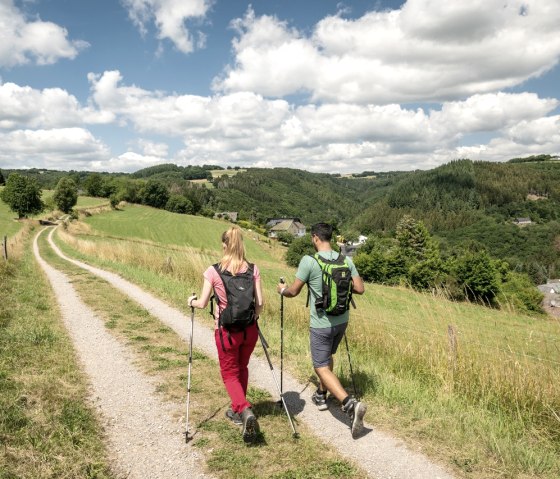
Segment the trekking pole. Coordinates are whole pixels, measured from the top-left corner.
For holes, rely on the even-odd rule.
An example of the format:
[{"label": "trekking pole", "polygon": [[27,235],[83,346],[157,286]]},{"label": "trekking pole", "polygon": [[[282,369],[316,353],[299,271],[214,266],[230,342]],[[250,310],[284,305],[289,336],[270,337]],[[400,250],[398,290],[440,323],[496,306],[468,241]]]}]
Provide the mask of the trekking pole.
[{"label": "trekking pole", "polygon": [[350,372],[351,376],[352,384],[354,391],[355,396],[359,401],[359,396],[355,381],[352,365],[349,349],[347,337],[345,332],[344,336],[347,352],[349,364]]},{"label": "trekking pole", "polygon": [[282,392],[275,374],[271,360],[268,351],[268,344],[259,328],[258,331],[259,337],[269,365],[275,383],[278,390],[280,394],[280,400],[285,410],[287,415],[293,432],[292,437],[298,439],[299,435],[296,431],[293,421],[288,409]]},{"label": "trekking pole", "polygon": [[[191,306],[191,328],[189,346],[189,359],[188,368],[187,391],[186,418],[185,440],[187,444],[192,438],[192,434],[189,438],[189,409],[190,401],[191,379],[192,353],[193,336],[194,328],[194,308],[195,307]],[[194,296],[195,292],[191,295]]]},{"label": "trekking pole", "polygon": [[[284,342],[284,296],[280,294],[280,338],[281,342],[280,357],[280,390],[281,396],[283,393],[283,364]],[[282,398],[277,402],[277,406],[282,407]],[[280,283],[285,285],[285,281],[283,277],[280,277]]]}]

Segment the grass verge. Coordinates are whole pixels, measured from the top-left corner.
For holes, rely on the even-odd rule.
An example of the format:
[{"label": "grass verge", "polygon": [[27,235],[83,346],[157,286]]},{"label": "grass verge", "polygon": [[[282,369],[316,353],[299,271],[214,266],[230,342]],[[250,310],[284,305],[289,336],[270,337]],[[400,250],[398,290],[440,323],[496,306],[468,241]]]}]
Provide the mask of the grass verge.
[{"label": "grass verge", "polygon": [[60,321],[58,307],[46,280],[32,257],[30,245],[30,232],[28,228],[19,236],[18,249],[13,250],[13,259],[6,263],[0,259],[0,282],[2,286],[2,300],[0,304],[0,444],[0,479],[73,478],[111,478],[107,454],[101,439],[102,432],[92,408],[87,402],[87,382],[79,368],[69,339]]}]

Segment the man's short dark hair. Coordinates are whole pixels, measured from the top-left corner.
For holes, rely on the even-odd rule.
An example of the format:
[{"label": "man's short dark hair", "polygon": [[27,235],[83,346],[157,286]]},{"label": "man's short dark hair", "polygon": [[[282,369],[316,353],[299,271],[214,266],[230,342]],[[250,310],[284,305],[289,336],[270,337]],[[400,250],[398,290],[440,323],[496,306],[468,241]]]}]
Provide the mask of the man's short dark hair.
[{"label": "man's short dark hair", "polygon": [[332,238],[333,228],[332,226],[326,223],[317,223],[311,226],[311,236],[315,235],[322,241],[328,241],[330,242]]}]

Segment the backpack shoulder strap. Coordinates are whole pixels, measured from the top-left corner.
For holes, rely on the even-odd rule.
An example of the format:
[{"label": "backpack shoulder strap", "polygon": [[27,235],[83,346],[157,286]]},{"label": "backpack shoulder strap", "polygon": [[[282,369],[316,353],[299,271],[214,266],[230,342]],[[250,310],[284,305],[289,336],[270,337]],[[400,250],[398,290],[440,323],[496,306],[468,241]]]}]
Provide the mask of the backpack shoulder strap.
[{"label": "backpack shoulder strap", "polygon": [[[314,259],[320,268],[322,273],[323,269],[319,260],[319,253],[317,252],[313,255],[306,255]],[[308,281],[307,284],[307,292],[306,307],[309,307],[310,301],[311,291],[310,286]]]}]

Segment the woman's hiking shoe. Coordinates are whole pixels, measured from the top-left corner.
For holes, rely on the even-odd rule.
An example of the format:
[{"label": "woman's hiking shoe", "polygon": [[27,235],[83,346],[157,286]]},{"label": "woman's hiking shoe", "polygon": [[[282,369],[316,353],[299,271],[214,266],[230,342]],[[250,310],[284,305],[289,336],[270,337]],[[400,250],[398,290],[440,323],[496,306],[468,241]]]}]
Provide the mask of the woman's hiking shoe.
[{"label": "woman's hiking shoe", "polygon": [[316,390],[313,394],[311,398],[313,403],[316,405],[318,410],[326,410],[328,409],[327,398],[327,392],[321,393],[320,394],[319,390]]},{"label": "woman's hiking shoe", "polygon": [[367,404],[358,401],[354,398],[351,398],[347,403],[342,409],[351,419],[351,429],[352,437],[355,438],[363,431],[363,418],[367,410]]},{"label": "woman's hiking shoe", "polygon": [[239,413],[235,413],[230,407],[225,413],[225,417],[234,423],[235,425],[240,426],[244,423],[243,422]]},{"label": "woman's hiking shoe", "polygon": [[243,428],[242,432],[243,440],[247,443],[251,443],[255,441],[257,437],[259,430],[259,426],[257,421],[251,409],[252,408],[247,407],[242,411],[241,416],[242,424]]}]

